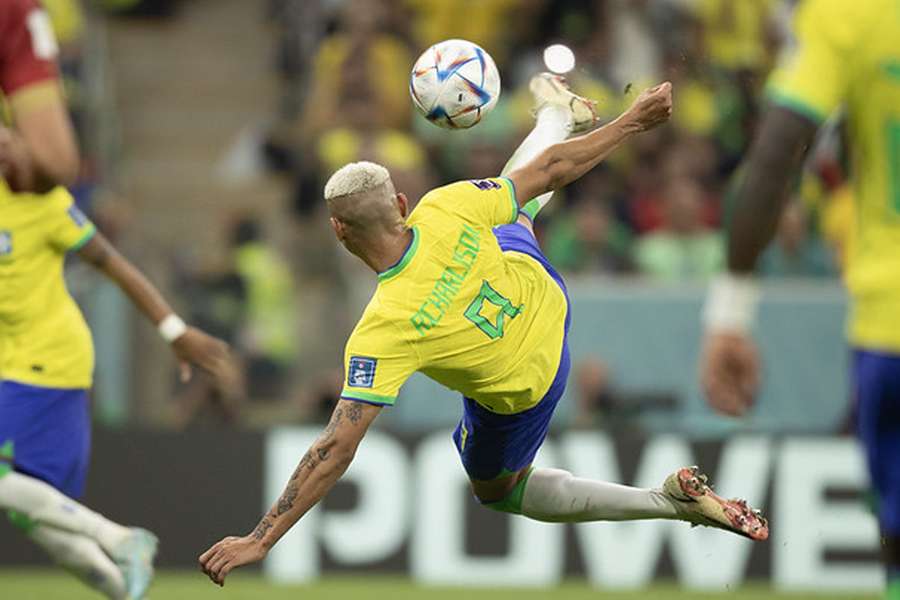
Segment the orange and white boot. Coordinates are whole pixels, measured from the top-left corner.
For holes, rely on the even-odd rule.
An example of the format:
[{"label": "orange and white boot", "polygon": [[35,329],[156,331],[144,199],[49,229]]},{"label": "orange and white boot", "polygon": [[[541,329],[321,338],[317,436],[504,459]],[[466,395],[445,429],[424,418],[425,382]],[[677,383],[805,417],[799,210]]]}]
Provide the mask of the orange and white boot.
[{"label": "orange and white boot", "polygon": [[725,499],[715,494],[707,482],[707,476],[701,473],[698,467],[685,467],[670,475],[663,485],[663,492],[682,510],[681,518],[695,526],[705,526],[717,528],[741,535],[755,541],[765,541],[769,535],[768,521],[761,515],[760,511],[750,507],[744,499]]}]

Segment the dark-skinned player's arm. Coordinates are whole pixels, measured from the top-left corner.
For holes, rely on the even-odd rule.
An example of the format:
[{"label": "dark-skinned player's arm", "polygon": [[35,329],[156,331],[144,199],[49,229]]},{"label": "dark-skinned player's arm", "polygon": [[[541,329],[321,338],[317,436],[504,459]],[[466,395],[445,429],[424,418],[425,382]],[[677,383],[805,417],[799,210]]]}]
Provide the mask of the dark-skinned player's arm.
[{"label": "dark-skinned player's arm", "polygon": [[371,424],[381,410],[380,406],[342,399],[337,404],[328,425],[302,458],[280,497],[259,522],[252,532],[242,537],[230,536],[216,543],[199,557],[200,567],[215,584],[224,585],[226,576],[235,568],[262,560],[277,541],[305,514],[326,495],[350,465],[360,442]]},{"label": "dark-skinned player's arm", "polygon": [[513,181],[516,191],[517,200],[521,206],[537,196],[560,188],[576,180],[595,167],[632,136],[660,125],[669,119],[672,109],[672,85],[666,82],[642,92],[627,111],[611,122],[593,131],[550,146],[525,165],[509,173],[508,177]]},{"label": "dark-skinned player's arm", "polygon": [[754,320],[759,294],[752,276],[758,258],[773,237],[783,208],[789,195],[789,187],[802,165],[805,156],[815,138],[818,124],[809,117],[784,107],[773,105],[764,114],[757,136],[748,154],[736,189],[728,227],[727,246],[728,273],[718,278],[711,287],[704,311],[704,320],[706,332],[700,367],[701,382],[710,404],[721,413],[734,416],[742,415],[752,404],[758,387],[760,369],[757,349],[749,333]]},{"label": "dark-skinned player's arm", "polygon": [[78,250],[78,255],[114,281],[133,303],[158,329],[163,338],[169,343],[179,362],[182,381],[187,381],[191,375],[191,365],[195,365],[226,382],[235,376],[235,368],[226,343],[184,323],[176,314],[154,285],[129,261],[117,251],[101,233],[96,232],[88,242]]}]

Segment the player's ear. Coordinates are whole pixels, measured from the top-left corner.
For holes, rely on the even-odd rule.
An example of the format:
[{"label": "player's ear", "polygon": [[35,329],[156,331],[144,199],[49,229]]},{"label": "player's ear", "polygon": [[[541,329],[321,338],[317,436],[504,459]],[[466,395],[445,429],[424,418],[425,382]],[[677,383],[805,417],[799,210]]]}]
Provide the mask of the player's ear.
[{"label": "player's ear", "polygon": [[339,220],[334,217],[330,217],[330,223],[335,234],[338,240],[342,242],[344,241],[345,235],[344,224]]},{"label": "player's ear", "polygon": [[408,216],[409,207],[408,198],[401,192],[397,192],[395,195],[395,200],[402,217],[405,218]]}]

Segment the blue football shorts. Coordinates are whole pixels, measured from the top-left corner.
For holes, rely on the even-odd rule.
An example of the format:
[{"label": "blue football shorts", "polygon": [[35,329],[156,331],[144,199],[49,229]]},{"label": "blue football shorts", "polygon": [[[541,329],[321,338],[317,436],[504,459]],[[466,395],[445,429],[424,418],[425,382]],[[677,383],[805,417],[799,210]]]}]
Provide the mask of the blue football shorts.
[{"label": "blue football shorts", "polygon": [[90,402],[86,389],[63,389],[39,387],[10,381],[0,381],[0,444],[12,440],[14,453],[13,465],[15,470],[46,482],[68,496],[76,499],[83,496],[90,456],[91,435]]},{"label": "blue football shorts", "polygon": [[856,349],[853,354],[852,376],[857,405],[857,430],[866,454],[871,481],[878,500],[878,516],[883,533],[895,537],[900,536],[900,355]]}]

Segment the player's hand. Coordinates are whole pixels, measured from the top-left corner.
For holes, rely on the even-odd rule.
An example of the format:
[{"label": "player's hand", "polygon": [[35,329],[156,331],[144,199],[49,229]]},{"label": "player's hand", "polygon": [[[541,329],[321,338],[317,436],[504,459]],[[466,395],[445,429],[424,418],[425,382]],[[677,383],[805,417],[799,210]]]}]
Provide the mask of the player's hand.
[{"label": "player's hand", "polygon": [[753,404],[759,383],[759,361],[757,349],[753,340],[748,335],[732,332],[711,332],[706,335],[701,356],[700,373],[701,381],[708,403],[720,413],[733,416],[743,415]]},{"label": "player's hand", "polygon": [[192,373],[192,365],[196,366],[209,373],[215,377],[226,382],[234,378],[236,367],[227,343],[204,332],[194,327],[189,327],[185,333],[172,342],[172,348],[179,361],[181,382],[186,382],[190,380]]},{"label": "player's hand", "polygon": [[257,562],[263,559],[269,551],[256,539],[251,535],[243,537],[229,536],[215,544],[199,557],[199,563],[202,571],[216,584],[224,587],[225,579],[232,570],[241,566]]},{"label": "player's hand", "polygon": [[646,131],[668,121],[672,113],[672,83],[665,82],[643,91],[635,100],[628,112],[631,121],[638,131]]}]

